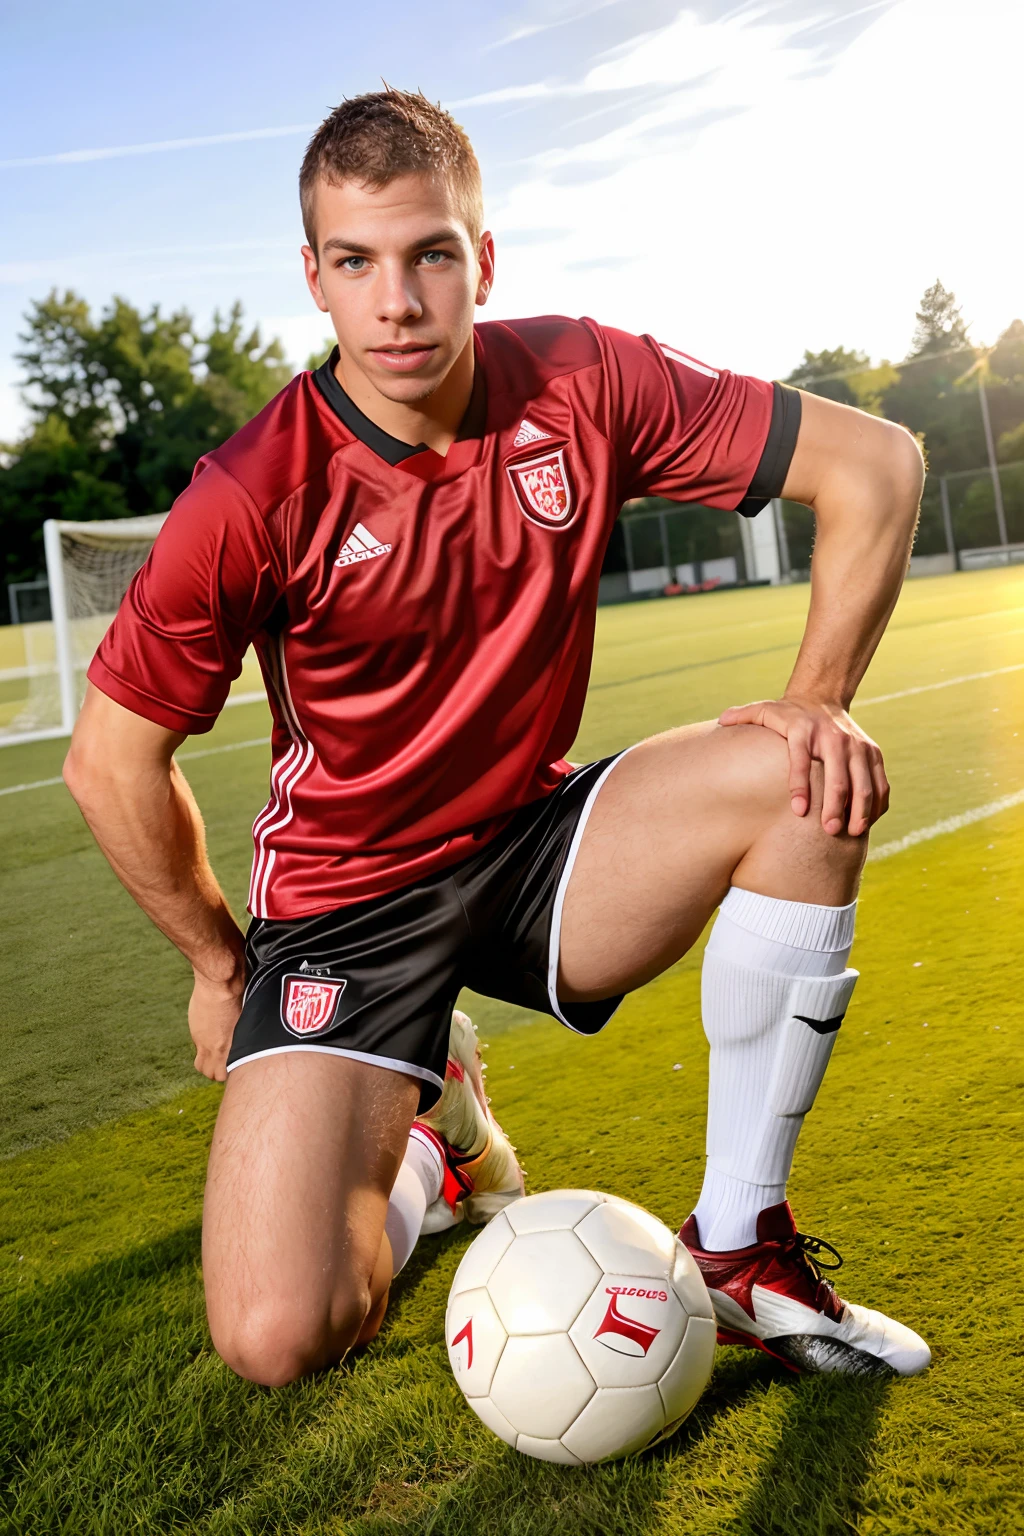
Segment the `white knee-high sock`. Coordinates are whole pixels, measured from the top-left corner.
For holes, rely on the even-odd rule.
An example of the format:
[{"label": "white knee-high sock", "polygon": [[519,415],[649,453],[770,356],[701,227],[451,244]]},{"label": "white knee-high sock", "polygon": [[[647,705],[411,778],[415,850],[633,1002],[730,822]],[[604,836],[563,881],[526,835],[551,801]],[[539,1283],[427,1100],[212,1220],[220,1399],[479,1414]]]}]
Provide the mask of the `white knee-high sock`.
[{"label": "white knee-high sock", "polygon": [[444,1170],[440,1155],[427,1140],[411,1135],[391,1193],[385,1221],[385,1231],[392,1249],[394,1274],[398,1274],[409,1259],[420,1235],[426,1210],[441,1194]]},{"label": "white knee-high sock", "polygon": [[856,902],[837,908],[772,899],[734,887],[727,893],[706,948],[702,975],[702,1012],[710,1053],[707,1158],[704,1182],[695,1212],[702,1247],[714,1251],[734,1250],[755,1243],[759,1211],[783,1201],[797,1136],[817,1091],[857,977],[846,965],[852,945]]}]

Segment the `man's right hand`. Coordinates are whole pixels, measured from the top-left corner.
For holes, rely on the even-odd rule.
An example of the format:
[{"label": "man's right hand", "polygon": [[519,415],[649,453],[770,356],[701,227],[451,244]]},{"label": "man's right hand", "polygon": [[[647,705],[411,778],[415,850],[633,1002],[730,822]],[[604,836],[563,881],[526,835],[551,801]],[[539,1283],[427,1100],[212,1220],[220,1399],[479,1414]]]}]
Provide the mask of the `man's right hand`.
[{"label": "man's right hand", "polygon": [[231,983],[215,982],[197,974],[189,1008],[189,1029],[196,1048],[195,1069],[210,1080],[226,1082],[226,1064],[235,1026],[241,1010],[245,982]]}]

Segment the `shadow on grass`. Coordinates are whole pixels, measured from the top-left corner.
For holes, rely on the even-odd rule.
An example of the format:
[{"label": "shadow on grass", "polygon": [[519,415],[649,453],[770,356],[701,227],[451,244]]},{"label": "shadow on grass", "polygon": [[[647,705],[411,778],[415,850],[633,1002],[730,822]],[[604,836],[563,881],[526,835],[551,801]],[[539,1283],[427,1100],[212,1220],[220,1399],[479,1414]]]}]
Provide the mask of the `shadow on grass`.
[{"label": "shadow on grass", "polygon": [[791,1395],[783,1427],[774,1449],[760,1467],[757,1482],[735,1521],[736,1536],[789,1536],[798,1531],[804,1536],[847,1536],[856,1529],[863,1510],[862,1491],[872,1469],[873,1447],[885,1403],[893,1384],[888,1380],[807,1375],[784,1383]]},{"label": "shadow on grass", "polygon": [[195,1222],[150,1245],[8,1298],[2,1401],[10,1426],[5,1482],[15,1529],[41,1536],[128,1528],[241,1536],[281,1529],[368,1536],[653,1536],[663,1529],[673,1469],[723,1419],[782,1387],[789,1397],[782,1430],[745,1505],[722,1520],[722,1536],[832,1536],[851,1531],[859,1507],[886,1385],[825,1378],[783,1381],[770,1361],[732,1351],[721,1356],[711,1385],[692,1417],[664,1447],[627,1462],[572,1471],[531,1461],[498,1442],[466,1408],[447,1367],[438,1318],[462,1244],[424,1244],[395,1286],[394,1305],[378,1342],[335,1369],[275,1393],[236,1379],[213,1355],[206,1328],[200,1273],[200,1227]]},{"label": "shadow on grass", "polygon": [[301,1440],[316,1423],[337,1384],[311,1381],[276,1395],[235,1378],[213,1353],[207,1329],[200,1271],[201,1228],[194,1222],[155,1242],[46,1283],[27,1283],[4,1299],[0,1416],[7,1426],[0,1455],[0,1505],[9,1510],[10,1530],[41,1536],[97,1536],[134,1529],[156,1532],[200,1530],[214,1510],[240,1501],[287,1446]]},{"label": "shadow on grass", "polygon": [[406,1484],[383,1481],[360,1515],[344,1525],[345,1536],[536,1536],[656,1536],[665,1529],[666,1506],[672,1474],[672,1465],[699,1444],[722,1416],[762,1397],[778,1378],[772,1362],[730,1354],[722,1358],[698,1408],[670,1440],[646,1454],[623,1461],[575,1469],[553,1466],[516,1453],[482,1428],[459,1401],[456,1412],[468,1427],[468,1444],[461,1447],[462,1466],[421,1489],[419,1500]]}]

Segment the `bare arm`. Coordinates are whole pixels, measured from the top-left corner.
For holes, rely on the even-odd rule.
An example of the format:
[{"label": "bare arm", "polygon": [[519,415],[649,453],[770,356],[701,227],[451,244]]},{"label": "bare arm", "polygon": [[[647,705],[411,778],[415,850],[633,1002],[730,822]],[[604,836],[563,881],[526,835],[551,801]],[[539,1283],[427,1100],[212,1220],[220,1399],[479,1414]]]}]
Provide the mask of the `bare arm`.
[{"label": "bare arm", "polygon": [[787,737],[790,753],[790,787],[794,812],[805,816],[810,803],[811,761],[824,762],[825,791],[821,822],[827,832],[860,835],[888,808],[888,787],[880,751],[846,713],[893,611],[907,569],[923,483],[923,463],[916,441],[900,427],[850,408],[804,393],[800,433],[783,496],[812,506],[816,520],[810,610],[797,661],[783,698],[725,711],[722,724],[760,723]]},{"label": "bare arm", "polygon": [[172,754],[185,738],[132,713],[89,684],[64,767],[64,779],[107,860],[135,901],[193,966],[195,985],[188,1015],[199,1072],[223,1081],[226,1059],[244,988],[243,937],[208,862],[202,818],[190,789]]}]

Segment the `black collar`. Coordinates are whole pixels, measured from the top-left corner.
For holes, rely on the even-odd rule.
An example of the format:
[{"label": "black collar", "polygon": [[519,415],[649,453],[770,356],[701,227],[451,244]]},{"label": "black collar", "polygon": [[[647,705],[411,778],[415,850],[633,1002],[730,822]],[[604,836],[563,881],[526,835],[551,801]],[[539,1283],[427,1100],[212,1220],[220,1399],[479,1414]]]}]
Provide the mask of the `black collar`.
[{"label": "black collar", "polygon": [[[394,437],[375,424],[361,411],[337,380],[335,368],[339,359],[339,348],[335,347],[326,361],[312,373],[313,380],[328,405],[350,431],[382,459],[394,467],[418,453],[430,451],[426,444],[410,445]],[[457,440],[482,437],[485,429],[487,406],[486,385],[479,357],[475,368],[472,397],[457,435]]]}]

